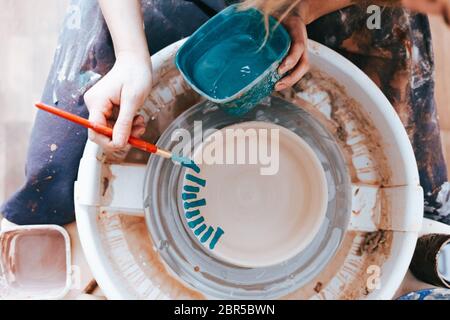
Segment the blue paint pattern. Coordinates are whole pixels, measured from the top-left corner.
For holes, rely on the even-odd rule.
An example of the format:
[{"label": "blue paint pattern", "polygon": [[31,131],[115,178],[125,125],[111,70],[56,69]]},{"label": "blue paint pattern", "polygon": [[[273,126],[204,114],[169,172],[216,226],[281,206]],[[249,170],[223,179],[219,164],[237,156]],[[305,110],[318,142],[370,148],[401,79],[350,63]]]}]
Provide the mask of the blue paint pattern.
[{"label": "blue paint pattern", "polygon": [[183,189],[185,190],[183,191],[197,193],[200,191],[200,188],[198,187],[188,185],[184,185]]},{"label": "blue paint pattern", "polygon": [[204,217],[200,217],[195,220],[188,222],[188,226],[192,229],[193,229],[205,220]]},{"label": "blue paint pattern", "polygon": [[206,229],[206,225],[204,224],[201,225],[201,226],[197,228],[194,232],[195,235],[198,236]]},{"label": "blue paint pattern", "polygon": [[214,228],[210,227],[208,229],[203,235],[200,240],[201,243],[205,243],[209,238],[213,232],[214,230]]},{"label": "blue paint pattern", "polygon": [[[206,205],[206,199],[197,199],[200,187],[206,187],[206,181],[190,173],[186,173],[184,178],[200,186],[184,185],[183,188],[184,191],[181,195],[183,202],[183,206],[185,210],[185,216],[188,221],[187,225],[193,232],[196,237],[199,237],[199,241],[204,245],[210,238],[209,248],[213,250],[224,232],[222,228],[218,227],[216,232],[214,228],[205,224],[205,220],[203,216],[201,216],[200,208]],[[197,173],[200,173],[200,169],[193,161],[186,158],[173,156],[172,159],[178,162],[183,166]]]},{"label": "blue paint pattern", "polygon": [[195,199],[197,198],[197,194],[195,193],[182,193],[182,199],[185,200],[190,200]]},{"label": "blue paint pattern", "polygon": [[220,238],[224,233],[223,228],[222,230],[219,226],[214,236],[209,245],[209,247],[212,251],[213,250],[217,243]]},{"label": "blue paint pattern", "polygon": [[185,178],[205,188],[206,182],[205,180],[191,174],[186,174]]},{"label": "blue paint pattern", "polygon": [[195,210],[193,211],[189,211],[185,212],[185,216],[187,219],[191,219],[196,216],[200,214],[200,210]]},{"label": "blue paint pattern", "polygon": [[184,208],[186,209],[190,209],[199,207],[207,205],[206,204],[206,200],[204,199],[199,199],[201,200],[197,200],[189,202],[185,201],[184,204]]}]

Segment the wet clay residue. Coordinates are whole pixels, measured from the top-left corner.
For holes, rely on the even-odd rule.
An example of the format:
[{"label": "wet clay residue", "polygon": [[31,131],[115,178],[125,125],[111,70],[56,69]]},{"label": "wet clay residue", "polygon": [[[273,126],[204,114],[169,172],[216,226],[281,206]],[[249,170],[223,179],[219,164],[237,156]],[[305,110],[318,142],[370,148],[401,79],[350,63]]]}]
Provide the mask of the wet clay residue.
[{"label": "wet clay residue", "polygon": [[[286,90],[281,93],[282,97],[287,99],[310,113],[317,119],[334,135],[346,162],[352,183],[379,186],[390,185],[392,173],[381,143],[381,135],[363,109],[361,105],[347,94],[345,88],[330,77],[314,68],[296,86],[293,90]],[[306,286],[287,296],[290,299],[304,299],[308,298],[327,299],[356,299],[364,297],[371,292],[366,287],[366,279],[370,276],[367,272],[368,268],[373,265],[382,266],[389,256],[392,242],[392,232],[386,231],[371,233],[352,231],[347,231],[337,253],[321,273]],[[374,217],[376,225],[379,218],[385,226],[389,225],[390,205],[381,199],[377,199],[383,203],[380,217]],[[359,159],[367,159],[359,163]]]},{"label": "wet clay residue", "polygon": [[376,250],[371,253],[367,251],[361,252],[361,245],[366,242],[367,237],[372,238],[369,233],[353,231],[347,231],[337,253],[320,274],[314,279],[300,289],[282,298],[285,299],[338,299],[349,300],[360,299],[368,295],[371,291],[366,287],[367,279],[371,275],[368,271],[371,265],[382,266],[386,261],[390,255],[393,233],[389,231],[383,232],[383,241],[379,242]]},{"label": "wet clay residue", "polygon": [[317,294],[318,293],[322,290],[323,286],[324,285],[320,282],[317,282],[314,288],[314,290]]},{"label": "wet clay residue", "polygon": [[102,179],[101,184],[101,190],[102,204],[105,206],[110,203],[112,202],[113,194],[112,186],[112,182],[115,178],[115,177],[112,172],[109,164],[105,163],[103,163],[101,169],[102,173],[101,174]]},{"label": "wet clay residue", "polygon": [[359,251],[359,255],[363,255],[365,253],[371,254],[375,253],[382,248],[382,247],[386,241],[386,234],[384,230],[378,230],[380,231],[371,232],[366,234],[366,236],[361,244]]},{"label": "wet clay residue", "polygon": [[[285,90],[281,93],[282,97],[289,100],[311,114],[335,136],[346,163],[352,183],[379,186],[387,186],[391,185],[392,172],[383,148],[380,132],[374,125],[359,103],[348,95],[345,88],[328,75],[316,69],[312,69],[295,87],[295,89]],[[381,221],[383,226],[389,227],[390,223],[389,210],[390,206],[387,200],[380,197],[379,201],[383,203],[380,217],[374,217],[376,226]]]},{"label": "wet clay residue", "polygon": [[[295,86],[295,90],[286,90],[281,93],[282,97],[291,101],[310,113],[317,119],[334,135],[347,163],[352,182],[377,185],[390,185],[391,172],[382,146],[380,133],[370,120],[359,103],[347,94],[345,88],[333,79],[317,69],[313,69]],[[367,165],[356,167],[353,158],[365,156],[371,161]]]},{"label": "wet clay residue", "polygon": [[117,270],[117,274],[127,275],[128,291],[134,293],[135,297],[151,299],[204,299],[204,296],[198,292],[190,288],[168,271],[158,253],[154,248],[154,245],[150,237],[143,217],[139,217],[122,214],[116,214],[112,215],[99,215],[98,224],[103,244],[109,258],[109,263]]},{"label": "wet clay residue", "polygon": [[109,183],[109,178],[107,177],[103,177],[103,182],[102,197],[104,197],[108,189]]}]

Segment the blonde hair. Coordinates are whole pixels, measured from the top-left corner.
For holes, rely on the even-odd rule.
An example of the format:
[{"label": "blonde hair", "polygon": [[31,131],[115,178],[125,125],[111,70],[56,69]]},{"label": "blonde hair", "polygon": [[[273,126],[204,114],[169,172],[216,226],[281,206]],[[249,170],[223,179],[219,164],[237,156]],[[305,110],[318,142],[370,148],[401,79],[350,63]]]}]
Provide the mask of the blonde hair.
[{"label": "blonde hair", "polygon": [[302,0],[244,0],[240,5],[240,9],[245,10],[251,8],[256,8],[262,11],[265,16],[273,15],[277,16],[279,21],[282,21]]},{"label": "blonde hair", "polygon": [[274,16],[278,19],[278,23],[275,27],[284,20],[289,13],[302,1],[300,0],[245,0],[238,6],[242,10],[246,10],[252,8],[256,8],[262,11],[264,15],[264,20],[266,32],[265,43],[269,35],[269,16]]}]

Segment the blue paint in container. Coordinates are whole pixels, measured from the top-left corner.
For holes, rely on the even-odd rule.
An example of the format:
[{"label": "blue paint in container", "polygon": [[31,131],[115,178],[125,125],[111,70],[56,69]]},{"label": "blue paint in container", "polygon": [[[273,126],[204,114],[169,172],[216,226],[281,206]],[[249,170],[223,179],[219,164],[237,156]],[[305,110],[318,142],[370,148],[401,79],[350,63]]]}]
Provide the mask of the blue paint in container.
[{"label": "blue paint in container", "polygon": [[226,112],[236,115],[244,114],[272,92],[275,84],[281,78],[277,71],[279,64],[286,55],[289,49],[291,41],[287,31],[274,18],[270,17],[269,22],[269,34],[267,38],[263,15],[260,11],[253,9],[242,11],[238,10],[236,5],[232,5],[215,16],[198,29],[185,43],[178,52],[176,58],[176,65],[189,85],[200,94],[223,108]]},{"label": "blue paint in container", "polygon": [[216,99],[224,99],[233,95],[244,87],[248,85],[264,72],[276,58],[276,54],[273,49],[265,44],[262,48],[260,43],[247,34],[237,34],[216,44],[203,54],[193,66],[193,79],[200,89],[208,95]]}]

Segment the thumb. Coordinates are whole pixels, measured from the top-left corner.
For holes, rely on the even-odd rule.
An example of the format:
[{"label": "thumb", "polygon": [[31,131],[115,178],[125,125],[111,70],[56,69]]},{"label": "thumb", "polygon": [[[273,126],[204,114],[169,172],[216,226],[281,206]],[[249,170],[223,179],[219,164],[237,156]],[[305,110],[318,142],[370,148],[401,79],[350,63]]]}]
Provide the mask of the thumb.
[{"label": "thumb", "polygon": [[136,94],[131,94],[127,91],[123,91],[121,99],[121,103],[118,117],[113,129],[113,136],[112,141],[114,146],[118,148],[124,148],[127,144],[131,131],[134,117],[137,111],[140,106],[140,100]]}]

